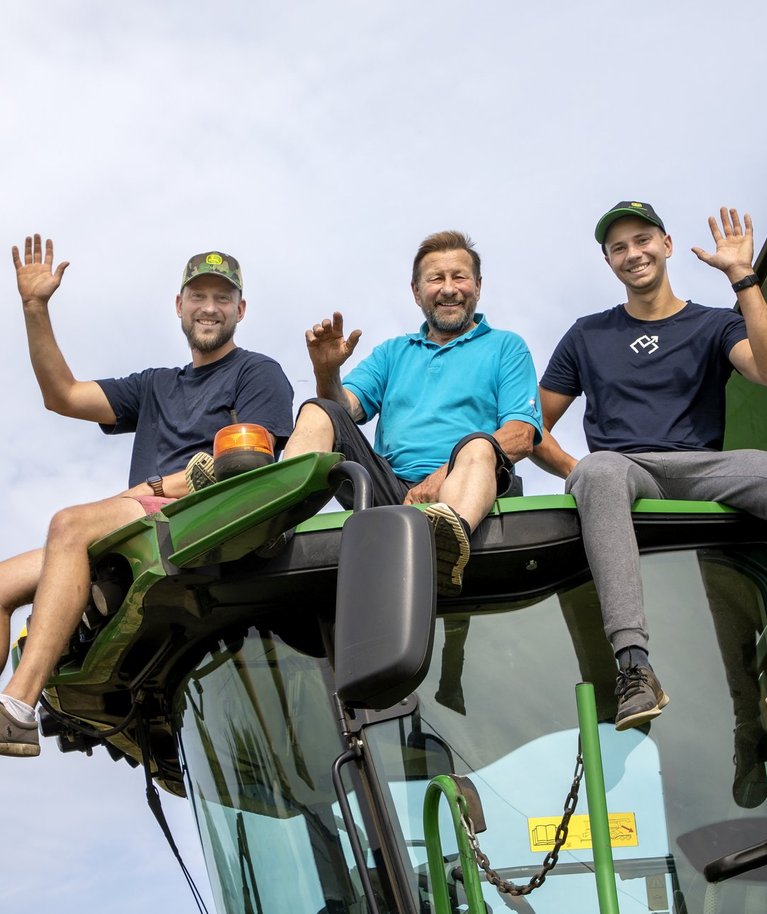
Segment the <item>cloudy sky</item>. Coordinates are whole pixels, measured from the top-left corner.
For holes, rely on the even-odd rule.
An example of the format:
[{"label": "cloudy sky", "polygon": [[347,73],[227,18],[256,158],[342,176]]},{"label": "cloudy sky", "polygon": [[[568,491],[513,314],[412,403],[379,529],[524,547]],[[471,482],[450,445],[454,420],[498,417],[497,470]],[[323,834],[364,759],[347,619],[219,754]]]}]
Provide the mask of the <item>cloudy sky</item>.
[{"label": "cloudy sky", "polygon": [[[593,240],[593,224],[620,199],[648,200],[657,207],[676,243],[670,274],[677,295],[729,307],[734,298],[724,277],[697,261],[689,247],[711,245],[706,218],[724,203],[752,212],[758,248],[767,234],[764,34],[767,10],[763,0],[646,2],[642,4],[431,0],[313,0],[200,3],[196,0],[110,4],[84,0],[4,4],[0,33],[2,221],[0,225],[0,293],[5,315],[0,342],[0,389],[5,392],[0,464],[4,505],[0,551],[7,555],[42,544],[50,515],[59,507],[112,495],[126,483],[130,440],[105,438],[96,427],[44,413],[29,364],[9,248],[35,230],[56,240],[56,258],[72,262],[51,307],[56,334],[76,376],[85,379],[125,374],[150,365],[184,364],[188,356],[172,304],[186,257],[211,247],[230,252],[242,261],[249,307],[237,341],[279,358],[295,387],[297,403],[313,391],[302,331],[337,308],[363,335],[358,356],[386,337],[414,329],[420,321],[408,287],[409,266],[419,241],[429,232],[452,227],[471,233],[483,258],[483,307],[491,324],[521,333],[541,372],[556,341],[576,316],[617,304],[622,293]],[[0,898],[1,911],[104,912],[193,910],[188,890],[144,802],[141,775],[95,751],[93,758],[61,754],[48,740],[38,761],[0,760],[0,801],[3,811]],[[185,857],[206,892],[204,870],[187,804],[167,796],[165,805]],[[561,482],[527,465],[520,467],[528,493],[560,492]],[[577,407],[563,421],[559,438],[576,454],[584,453]]]}]

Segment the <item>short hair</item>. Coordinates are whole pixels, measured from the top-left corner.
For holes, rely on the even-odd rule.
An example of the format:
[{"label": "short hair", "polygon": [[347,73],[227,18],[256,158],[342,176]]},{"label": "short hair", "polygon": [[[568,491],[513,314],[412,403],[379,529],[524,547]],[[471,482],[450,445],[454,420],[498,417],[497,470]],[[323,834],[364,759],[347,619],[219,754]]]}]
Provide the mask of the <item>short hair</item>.
[{"label": "short hair", "polygon": [[457,250],[465,250],[471,257],[473,263],[474,277],[478,281],[481,277],[481,263],[480,256],[474,248],[472,239],[466,234],[452,230],[432,234],[422,241],[414,258],[412,274],[412,283],[416,284],[419,279],[421,261],[427,256],[433,253]]}]

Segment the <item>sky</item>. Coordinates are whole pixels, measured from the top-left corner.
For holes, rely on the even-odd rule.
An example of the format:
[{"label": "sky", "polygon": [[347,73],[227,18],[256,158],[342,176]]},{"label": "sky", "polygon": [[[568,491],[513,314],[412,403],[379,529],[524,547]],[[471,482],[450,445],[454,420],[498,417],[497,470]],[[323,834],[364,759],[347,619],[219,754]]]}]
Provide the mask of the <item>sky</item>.
[{"label": "sky", "polygon": [[[725,277],[697,260],[690,247],[713,248],[706,218],[724,204],[753,215],[757,252],[767,235],[764,0],[615,2],[402,0],[310,0],[201,3],[195,0],[109,4],[88,0],[5,4],[0,38],[1,195],[0,246],[0,388],[5,394],[0,463],[4,509],[0,530],[0,555],[42,545],[50,517],[59,508],[112,495],[126,486],[131,436],[104,437],[98,427],[45,412],[29,362],[10,249],[34,231],[55,240],[55,259],[72,263],[50,307],[57,338],[76,378],[96,379],[189,360],[173,304],[186,258],[213,247],[235,255],[242,265],[248,309],[237,335],[238,344],[277,357],[294,385],[297,404],[315,392],[302,333],[336,309],[364,333],[349,367],[384,338],[417,329],[421,318],[409,289],[409,267],[420,240],[436,230],[454,228],[470,233],[483,259],[482,309],[492,325],[522,334],[541,374],[554,345],[576,317],[621,303],[621,288],[603,260],[592,233],[597,219],[619,199],[649,200],[663,218],[675,244],[669,272],[677,296],[727,308],[735,302]],[[51,739],[37,760],[0,759],[0,800],[5,828],[0,863],[0,911],[119,914],[129,911],[194,910],[189,891],[145,803],[142,775],[104,753],[61,755]],[[180,850],[213,910],[191,812],[185,801],[162,795]],[[582,407],[576,403],[557,427],[559,440],[576,456],[583,454]],[[518,467],[528,495],[562,491],[562,483],[526,462]]]}]

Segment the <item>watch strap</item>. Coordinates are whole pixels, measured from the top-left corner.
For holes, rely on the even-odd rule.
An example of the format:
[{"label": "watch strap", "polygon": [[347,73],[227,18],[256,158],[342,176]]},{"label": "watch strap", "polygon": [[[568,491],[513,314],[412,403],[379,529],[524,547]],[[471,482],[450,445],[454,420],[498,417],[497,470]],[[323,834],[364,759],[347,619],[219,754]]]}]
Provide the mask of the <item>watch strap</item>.
[{"label": "watch strap", "polygon": [[761,281],[758,275],[753,273],[732,284],[732,288],[736,293],[752,286],[757,285],[761,285]]},{"label": "watch strap", "polygon": [[158,475],[155,475],[147,477],[146,482],[152,489],[155,496],[158,497],[165,497],[163,486],[163,478]]}]

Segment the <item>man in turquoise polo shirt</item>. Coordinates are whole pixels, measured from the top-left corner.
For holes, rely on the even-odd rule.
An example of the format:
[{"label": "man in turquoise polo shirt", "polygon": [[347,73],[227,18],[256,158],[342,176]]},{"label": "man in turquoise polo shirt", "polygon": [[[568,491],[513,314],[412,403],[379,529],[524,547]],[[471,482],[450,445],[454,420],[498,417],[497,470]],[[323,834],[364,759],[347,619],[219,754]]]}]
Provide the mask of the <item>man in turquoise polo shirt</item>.
[{"label": "man in turquoise polo shirt", "polygon": [[[284,453],[285,459],[309,452],[336,451],[366,467],[372,477],[375,505],[429,503],[425,512],[434,526],[438,566],[438,592],[444,596],[460,594],[463,570],[470,555],[469,536],[489,511],[496,497],[510,491],[514,480],[514,463],[530,455],[542,435],[535,369],[525,342],[515,333],[492,329],[476,310],[481,288],[480,258],[468,236],[448,230],[425,238],[414,259],[411,288],[426,320],[419,332],[386,340],[342,380],[339,370],[357,346],[361,330],[344,336],[342,315],[337,312],[305,333],[316,380],[317,398],[304,403]],[[377,416],[378,422],[373,448],[357,426]],[[349,504],[342,490],[338,497],[342,504]]]}]

